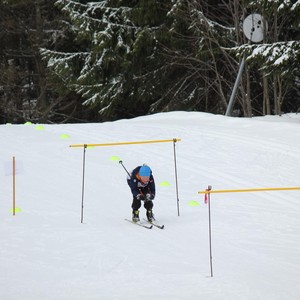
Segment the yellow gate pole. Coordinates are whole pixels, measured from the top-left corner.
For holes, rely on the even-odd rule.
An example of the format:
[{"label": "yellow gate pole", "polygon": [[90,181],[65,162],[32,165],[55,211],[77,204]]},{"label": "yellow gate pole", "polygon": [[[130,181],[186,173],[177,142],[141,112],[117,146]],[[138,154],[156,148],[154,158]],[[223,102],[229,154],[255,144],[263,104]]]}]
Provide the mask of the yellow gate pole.
[{"label": "yellow gate pole", "polygon": [[13,160],[12,165],[13,171],[12,169],[13,173],[13,216],[15,216],[16,206],[16,182],[15,177],[16,173],[16,169],[15,156],[13,156]]},{"label": "yellow gate pole", "polygon": [[155,143],[174,142],[181,141],[181,139],[173,138],[175,139],[161,140],[151,140],[141,141],[123,142],[104,143],[94,144],[74,144],[68,146],[70,147],[94,147],[113,146],[127,145],[138,144],[146,144]]},{"label": "yellow gate pole", "polygon": [[[211,222],[211,208],[210,193],[207,194],[208,206],[209,224],[209,241],[210,261],[210,265],[211,277],[213,277],[213,264],[212,247],[212,243]],[[206,190],[207,191],[211,191],[212,187],[213,186],[209,185]]]},{"label": "yellow gate pole", "polygon": [[211,214],[210,209],[211,211],[210,200],[210,194],[217,193],[228,193],[249,192],[255,192],[276,191],[281,191],[296,190],[300,190],[300,187],[281,187],[261,188],[256,188],[238,189],[218,190],[212,190],[210,185],[207,189],[203,191],[199,191],[198,194],[205,194],[205,195],[208,199],[209,209],[208,207],[209,213],[209,240],[210,256],[211,276],[212,277],[213,276],[212,269],[212,258],[211,231]]},{"label": "yellow gate pole", "polygon": [[181,141],[181,139],[175,138],[171,139],[163,140],[153,140],[139,141],[123,142],[119,142],[91,144],[73,144],[69,145],[69,147],[74,148],[84,148],[83,161],[83,172],[82,189],[82,193],[81,214],[81,223],[83,223],[83,213],[84,203],[83,205],[84,200],[84,196],[85,176],[85,152],[88,146],[89,147],[98,147],[111,146],[132,145],[141,144],[160,143],[173,142],[174,148],[174,153],[175,173],[176,189],[177,199],[177,203],[178,217],[179,215],[179,204],[178,191],[178,187],[176,159],[175,143],[178,141]]},{"label": "yellow gate pole", "polygon": [[219,190],[212,190],[208,191],[208,190],[203,191],[199,191],[198,194],[202,194],[219,193],[226,193],[245,192],[257,192],[268,191],[293,190],[300,190],[300,187],[273,187],[269,188],[255,188],[241,189],[237,189]]}]

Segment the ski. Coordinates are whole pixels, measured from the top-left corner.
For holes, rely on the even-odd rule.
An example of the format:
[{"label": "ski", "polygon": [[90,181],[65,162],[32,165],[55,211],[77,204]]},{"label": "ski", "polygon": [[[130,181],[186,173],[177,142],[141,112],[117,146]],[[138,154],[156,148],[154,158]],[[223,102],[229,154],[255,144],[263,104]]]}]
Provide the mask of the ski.
[{"label": "ski", "polygon": [[152,225],[160,229],[164,229],[164,225],[160,225],[155,222],[151,222],[146,219],[143,219],[143,220]]},{"label": "ski", "polygon": [[152,224],[149,226],[145,224],[143,224],[139,222],[135,222],[129,219],[124,219],[127,221],[133,224],[143,227],[147,229],[152,229],[153,225],[152,227],[153,224]]}]

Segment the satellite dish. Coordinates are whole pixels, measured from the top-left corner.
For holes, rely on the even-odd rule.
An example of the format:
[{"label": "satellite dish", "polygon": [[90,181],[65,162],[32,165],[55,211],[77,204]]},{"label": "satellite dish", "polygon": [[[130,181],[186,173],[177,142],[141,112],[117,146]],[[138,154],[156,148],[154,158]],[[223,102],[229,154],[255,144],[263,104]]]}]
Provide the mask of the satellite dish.
[{"label": "satellite dish", "polygon": [[243,31],[245,35],[250,41],[255,42],[260,42],[263,40],[264,34],[264,27],[265,21],[264,23],[264,18],[259,14],[254,13],[245,18],[245,19],[243,23]]}]

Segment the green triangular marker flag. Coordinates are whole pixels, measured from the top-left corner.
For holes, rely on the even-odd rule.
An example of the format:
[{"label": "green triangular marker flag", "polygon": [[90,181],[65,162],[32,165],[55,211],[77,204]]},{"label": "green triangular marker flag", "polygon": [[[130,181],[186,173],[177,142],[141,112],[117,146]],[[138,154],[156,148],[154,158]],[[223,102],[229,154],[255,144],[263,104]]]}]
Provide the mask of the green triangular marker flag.
[{"label": "green triangular marker flag", "polygon": [[191,206],[199,206],[200,205],[199,202],[192,200],[193,201],[189,201],[188,205]]},{"label": "green triangular marker flag", "polygon": [[66,134],[61,134],[60,137],[62,139],[66,139],[70,138],[70,135]]},{"label": "green triangular marker flag", "polygon": [[165,181],[162,182],[158,185],[163,186],[171,186],[169,182]]},{"label": "green triangular marker flag", "polygon": [[44,130],[45,129],[43,125],[36,125],[35,128],[37,130]]},{"label": "green triangular marker flag", "polygon": [[120,161],[120,158],[117,156],[111,156],[110,159],[112,161]]},{"label": "green triangular marker flag", "polygon": [[[16,207],[15,210],[15,212],[21,212],[22,210],[18,207]],[[13,212],[13,208],[9,211],[12,212]]]}]

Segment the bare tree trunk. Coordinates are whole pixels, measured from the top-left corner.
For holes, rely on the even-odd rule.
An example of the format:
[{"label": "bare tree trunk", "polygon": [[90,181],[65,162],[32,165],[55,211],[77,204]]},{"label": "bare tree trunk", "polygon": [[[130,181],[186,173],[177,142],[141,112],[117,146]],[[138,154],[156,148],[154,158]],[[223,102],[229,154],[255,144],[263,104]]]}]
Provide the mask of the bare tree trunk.
[{"label": "bare tree trunk", "polygon": [[274,92],[276,92],[276,98],[274,93],[275,114],[277,115],[281,115],[281,107],[283,94],[282,91],[282,82],[280,78],[280,75],[276,74],[273,76],[274,80]]},{"label": "bare tree trunk", "polygon": [[[278,89],[277,91],[278,86],[277,75],[273,75],[273,84],[274,102],[274,110],[275,114],[278,114],[279,109],[278,102]],[[277,42],[278,40],[278,23],[277,12],[275,9],[274,14],[274,42]]]},{"label": "bare tree trunk", "polygon": [[245,97],[246,115],[244,116],[251,117],[252,117],[252,112],[251,95],[251,89],[250,82],[251,82],[250,78],[249,69],[247,65],[248,64],[245,64],[246,76],[246,99]]},{"label": "bare tree trunk", "polygon": [[277,90],[276,75],[273,75],[273,89],[274,105],[274,113],[277,114],[277,97],[278,99]]},{"label": "bare tree trunk", "polygon": [[264,73],[263,74],[263,115],[270,115],[271,113],[270,102],[269,91],[268,84],[268,80]]},{"label": "bare tree trunk", "polygon": [[215,73],[216,77],[216,83],[218,92],[219,90],[219,95],[221,99],[221,103],[224,108],[224,111],[226,111],[227,105],[227,101],[223,91],[222,84],[222,79],[220,78],[220,74],[217,67],[215,56],[212,45],[211,46],[211,41],[209,40],[210,49],[209,49],[211,56],[214,68],[213,69]]},{"label": "bare tree trunk", "polygon": [[46,121],[47,117],[43,114],[44,111],[47,111],[47,107],[48,105],[46,95],[46,87],[45,72],[45,68],[41,60],[39,52],[39,49],[43,42],[43,24],[41,12],[41,0],[35,0],[36,22],[36,28],[35,45],[34,50],[35,48],[35,60],[38,77],[37,82],[38,80],[39,92],[37,100],[37,108],[42,114],[42,121]]},{"label": "bare tree trunk", "polygon": [[[270,101],[269,90],[268,79],[266,76],[265,72],[262,73],[263,79],[263,115],[270,115],[271,113]],[[267,27],[267,23],[265,19],[263,19],[264,24],[263,25],[264,30],[263,35],[263,42],[265,43],[267,39],[266,33]]]}]

